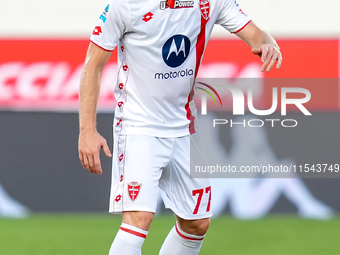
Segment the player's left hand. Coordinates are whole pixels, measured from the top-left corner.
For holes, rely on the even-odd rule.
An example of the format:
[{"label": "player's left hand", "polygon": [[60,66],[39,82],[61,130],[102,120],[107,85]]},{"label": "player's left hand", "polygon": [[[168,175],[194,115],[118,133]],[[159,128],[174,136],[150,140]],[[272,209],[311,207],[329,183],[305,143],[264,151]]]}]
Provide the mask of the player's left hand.
[{"label": "player's left hand", "polygon": [[259,48],[252,48],[252,53],[261,57],[261,60],[263,64],[260,71],[264,72],[265,70],[268,72],[271,70],[277,60],[277,64],[276,67],[278,70],[281,66],[282,62],[282,55],[278,47],[268,44],[264,44]]}]

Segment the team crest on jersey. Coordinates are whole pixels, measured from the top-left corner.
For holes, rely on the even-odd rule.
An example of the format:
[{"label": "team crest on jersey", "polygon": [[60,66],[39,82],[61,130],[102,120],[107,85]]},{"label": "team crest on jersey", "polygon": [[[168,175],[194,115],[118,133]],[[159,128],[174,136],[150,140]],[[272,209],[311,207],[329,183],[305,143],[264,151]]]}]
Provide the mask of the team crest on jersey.
[{"label": "team crest on jersey", "polygon": [[210,19],[209,18],[210,8],[210,1],[208,0],[200,0],[199,3],[199,5],[201,12],[202,17],[206,20]]},{"label": "team crest on jersey", "polygon": [[194,6],[194,1],[186,1],[172,0],[169,0],[165,1],[161,1],[160,4],[160,9],[163,10],[168,9],[166,8],[174,9],[189,8],[193,8]]},{"label": "team crest on jersey", "polygon": [[141,184],[137,182],[130,182],[128,185],[128,192],[129,196],[133,203],[136,200],[139,194],[141,188]]}]

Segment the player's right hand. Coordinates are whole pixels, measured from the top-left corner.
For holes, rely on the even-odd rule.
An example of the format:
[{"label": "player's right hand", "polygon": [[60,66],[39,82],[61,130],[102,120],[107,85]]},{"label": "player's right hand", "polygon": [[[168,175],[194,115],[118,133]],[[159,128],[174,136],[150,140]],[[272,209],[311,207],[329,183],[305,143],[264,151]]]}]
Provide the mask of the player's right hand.
[{"label": "player's right hand", "polygon": [[263,44],[260,48],[252,48],[252,53],[259,56],[260,57],[263,64],[261,68],[262,73],[263,72],[265,71],[270,72],[276,61],[277,61],[276,69],[280,69],[280,68],[282,64],[282,55],[277,45]]},{"label": "player's right hand", "polygon": [[100,150],[102,147],[104,152],[108,157],[112,157],[112,155],[105,139],[96,131],[80,131],[78,145],[79,158],[84,168],[88,170],[90,173],[101,174],[102,170],[100,158]]}]

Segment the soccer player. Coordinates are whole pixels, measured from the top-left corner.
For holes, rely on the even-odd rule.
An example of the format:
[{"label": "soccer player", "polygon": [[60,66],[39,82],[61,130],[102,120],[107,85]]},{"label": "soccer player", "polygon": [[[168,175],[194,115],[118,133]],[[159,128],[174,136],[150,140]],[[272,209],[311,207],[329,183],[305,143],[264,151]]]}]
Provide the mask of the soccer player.
[{"label": "soccer player", "polygon": [[[190,178],[190,152],[200,160],[204,160],[195,117],[196,111],[193,99],[195,94],[194,80],[197,75],[203,54],[214,24],[220,24],[230,32],[235,34],[250,46],[253,53],[259,55],[263,63],[261,71],[270,71],[277,61],[276,67],[280,68],[282,60],[278,45],[272,37],[258,28],[233,0],[206,0],[182,1],[174,0],[162,1],[110,0],[101,15],[92,35],[81,78],[80,95],[80,113],[79,157],[82,164],[90,173],[101,174],[102,170],[99,155],[101,147],[107,156],[112,157],[105,139],[96,131],[96,109],[102,71],[112,52],[118,44],[118,79],[115,89],[116,106],[114,118],[114,140],[111,193],[110,198],[110,213],[122,213],[122,224],[112,244],[109,254],[139,255],[155,212],[159,190],[167,208],[173,211],[177,220],[175,225],[165,240],[159,254],[184,255],[198,254],[210,223],[211,212],[210,207],[211,189],[208,178]],[[224,48],[226,52],[233,49]]]}]

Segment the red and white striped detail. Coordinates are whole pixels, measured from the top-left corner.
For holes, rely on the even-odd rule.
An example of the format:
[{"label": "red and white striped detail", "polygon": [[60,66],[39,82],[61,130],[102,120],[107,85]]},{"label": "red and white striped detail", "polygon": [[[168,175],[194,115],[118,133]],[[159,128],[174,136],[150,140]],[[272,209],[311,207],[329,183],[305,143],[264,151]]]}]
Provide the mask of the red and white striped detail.
[{"label": "red and white striped detail", "polygon": [[193,97],[195,93],[195,82],[201,62],[205,47],[206,43],[206,25],[209,20],[209,16],[206,20],[201,14],[201,25],[200,32],[197,38],[196,49],[196,64],[194,80],[191,91],[190,92],[188,97],[188,101],[185,107],[187,114],[187,118],[190,122],[189,126],[189,130],[190,134],[192,134],[196,132],[194,124],[195,117],[192,114],[190,107],[190,103],[193,99]]},{"label": "red and white striped detail", "polygon": [[[117,118],[117,123],[115,128],[115,132],[117,136],[117,140],[118,153],[117,155],[119,160],[118,165],[120,178],[116,181],[119,181],[118,187],[116,193],[117,194],[122,195],[122,199],[116,203],[115,202],[113,207],[122,208],[123,204],[124,196],[123,198],[124,183],[125,169],[126,147],[126,142],[127,136],[121,134],[123,127],[124,122],[123,113],[123,107],[126,103],[128,94],[126,90],[129,74],[129,69],[124,70],[124,65],[127,67],[125,60],[125,54],[123,60],[119,68],[118,73],[118,78],[122,68],[124,71],[123,73],[125,77],[125,81],[118,84],[120,94],[118,98],[117,97],[117,102],[118,108],[116,108],[116,114],[115,118]],[[121,49],[123,55],[125,49],[122,44]]]},{"label": "red and white striped detail", "polygon": [[203,237],[200,236],[194,237],[194,235],[192,235],[186,234],[177,227],[177,224],[175,224],[175,228],[177,233],[181,238],[193,241],[201,241],[204,239],[204,235]]},{"label": "red and white striped detail", "polygon": [[121,230],[133,235],[140,237],[145,239],[147,236],[146,234],[127,228],[123,227],[120,227]]}]

